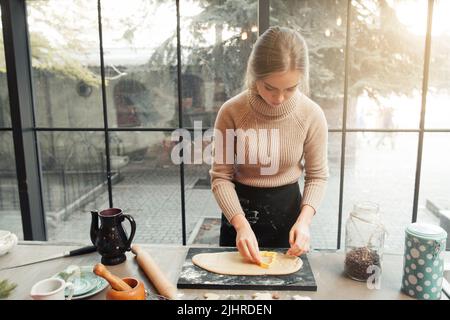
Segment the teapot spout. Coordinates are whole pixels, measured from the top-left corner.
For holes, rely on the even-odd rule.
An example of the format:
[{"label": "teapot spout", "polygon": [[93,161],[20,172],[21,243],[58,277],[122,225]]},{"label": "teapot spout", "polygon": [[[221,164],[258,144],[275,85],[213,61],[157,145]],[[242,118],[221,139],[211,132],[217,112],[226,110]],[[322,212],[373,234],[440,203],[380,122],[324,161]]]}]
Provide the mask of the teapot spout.
[{"label": "teapot spout", "polygon": [[91,212],[92,218],[91,222],[90,237],[93,244],[94,245],[96,245],[96,242],[99,228],[98,223],[98,211],[94,210],[92,211]]}]

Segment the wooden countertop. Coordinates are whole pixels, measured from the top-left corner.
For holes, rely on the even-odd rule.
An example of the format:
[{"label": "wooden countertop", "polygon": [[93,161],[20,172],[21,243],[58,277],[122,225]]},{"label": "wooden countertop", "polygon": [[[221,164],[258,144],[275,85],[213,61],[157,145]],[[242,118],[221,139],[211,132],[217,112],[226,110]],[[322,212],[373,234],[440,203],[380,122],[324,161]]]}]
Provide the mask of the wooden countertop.
[{"label": "wooden countertop", "polygon": [[[343,252],[329,251],[316,251],[308,254],[308,258],[315,276],[318,288],[317,292],[303,291],[278,291],[274,292],[282,299],[290,299],[295,295],[317,299],[381,299],[385,300],[398,299],[411,299],[400,291],[403,263],[403,255],[385,254],[383,258],[383,272],[379,289],[369,289],[365,282],[359,282],[349,279],[343,274],[344,258]],[[37,282],[60,272],[70,265],[94,265],[99,262],[101,257],[97,252],[85,255],[58,259],[13,269],[0,271],[0,280],[7,279],[18,285],[8,299],[28,300],[31,287]],[[21,242],[12,252],[0,257],[0,268],[28,262],[44,258],[66,251],[75,249],[87,244],[75,245],[64,245],[45,242]],[[140,245],[150,254],[172,283],[176,285],[181,268],[188,250],[190,246],[172,245]],[[115,266],[108,266],[108,270],[121,277],[134,276],[144,281],[145,287],[155,292],[145,275],[139,268],[132,253],[128,251],[126,262]],[[229,295],[242,296],[246,299],[251,299],[255,291],[243,290],[218,290],[178,289],[180,299],[204,299],[204,294],[208,292],[217,294],[224,299]],[[105,299],[106,289],[88,299]]]}]

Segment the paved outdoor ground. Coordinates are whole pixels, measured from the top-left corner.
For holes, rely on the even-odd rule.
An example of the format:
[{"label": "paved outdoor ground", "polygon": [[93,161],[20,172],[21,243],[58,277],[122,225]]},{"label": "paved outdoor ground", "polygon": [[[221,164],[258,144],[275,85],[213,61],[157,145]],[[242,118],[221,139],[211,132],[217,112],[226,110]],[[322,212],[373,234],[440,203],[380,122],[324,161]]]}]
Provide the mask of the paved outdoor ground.
[{"label": "paved outdoor ground", "polygon": [[[146,243],[182,243],[181,191],[180,186],[180,171],[178,166],[163,167],[150,170],[143,170],[143,163],[132,164],[120,173],[122,180],[113,186],[113,206],[122,208],[124,212],[133,216],[137,225],[137,231],[135,237],[135,242]],[[187,239],[188,239],[197,222],[205,216],[220,216],[220,211],[209,189],[192,189],[200,177],[207,177],[197,170],[190,170],[185,168],[185,194]],[[105,192],[93,202],[87,204],[82,212],[72,214],[69,221],[61,223],[50,235],[51,239],[59,240],[76,238],[82,240],[88,238],[90,225],[90,210],[109,208],[107,195]],[[124,225],[129,229],[125,220]],[[76,235],[72,230],[77,229]]]},{"label": "paved outdoor ground", "polygon": [[[393,148],[389,145],[361,144],[354,153],[349,153],[346,159],[346,173],[344,183],[345,192],[344,197],[341,247],[344,247],[345,222],[354,203],[366,200],[374,201],[379,204],[383,222],[388,232],[385,248],[387,252],[402,252],[405,226],[411,222],[414,187],[415,159],[409,156],[416,146],[411,144],[408,139],[400,137],[397,141],[397,147]],[[114,206],[122,208],[125,212],[133,216],[137,224],[137,232],[134,241],[142,243],[182,243],[181,193],[180,188],[180,168],[174,165],[159,165],[153,158],[132,162],[120,170],[120,180],[113,185]],[[201,179],[209,179],[207,165],[186,165],[185,172],[186,240],[212,245],[218,238],[218,221],[220,210],[209,188],[203,189],[194,186]],[[330,158],[330,178],[325,199],[312,224],[312,247],[318,249],[337,248],[339,196],[339,154],[332,154]],[[48,228],[49,240],[68,241],[89,241],[89,232],[91,219],[90,210],[109,208],[106,190],[105,190],[93,200],[71,213],[67,220],[60,221],[55,225],[49,224]],[[21,222],[19,212],[1,211],[0,228],[11,230],[21,235]],[[425,199],[421,199],[418,216],[420,221],[439,225],[439,219],[425,207]],[[427,194],[440,194],[442,185],[436,185],[434,189],[427,187]],[[443,171],[443,175],[449,177],[450,173]],[[204,218],[214,218],[208,220],[202,225]]]}]

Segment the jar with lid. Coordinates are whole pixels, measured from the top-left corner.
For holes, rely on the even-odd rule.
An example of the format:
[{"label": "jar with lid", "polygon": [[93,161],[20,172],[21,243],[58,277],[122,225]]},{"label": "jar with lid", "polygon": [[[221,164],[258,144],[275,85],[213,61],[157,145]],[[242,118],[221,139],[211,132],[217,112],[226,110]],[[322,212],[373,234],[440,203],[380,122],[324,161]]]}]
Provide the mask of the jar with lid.
[{"label": "jar with lid", "polygon": [[403,274],[402,283],[402,291],[408,295],[421,300],[440,300],[444,275],[444,256],[446,247],[447,231],[438,226],[420,223],[413,223],[405,229],[405,242]]},{"label": "jar with lid", "polygon": [[381,268],[384,244],[386,233],[385,229],[382,223],[378,204],[370,202],[360,202],[355,205],[349,216],[346,223],[345,242],[345,266],[344,268],[346,275],[355,280],[362,281],[366,281],[375,272],[381,273],[382,267]]}]

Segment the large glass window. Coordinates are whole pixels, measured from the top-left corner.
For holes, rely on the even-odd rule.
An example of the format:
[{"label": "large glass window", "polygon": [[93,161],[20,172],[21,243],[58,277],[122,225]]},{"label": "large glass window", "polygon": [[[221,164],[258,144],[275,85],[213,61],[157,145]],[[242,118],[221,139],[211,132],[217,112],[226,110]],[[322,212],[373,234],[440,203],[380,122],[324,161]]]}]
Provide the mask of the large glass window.
[{"label": "large glass window", "polygon": [[[4,53],[4,48],[2,24],[0,22],[0,229],[4,230],[8,230],[14,233],[21,239],[23,239],[23,235],[20,210],[20,204],[18,190],[14,150],[13,145],[12,132],[4,129],[11,127],[11,123],[8,88],[6,74],[6,65]],[[1,16],[1,8],[0,10],[0,18]]]},{"label": "large glass window", "polygon": [[427,129],[449,129],[450,127],[450,45],[450,22],[448,18],[448,12],[450,12],[450,2],[443,0],[435,0],[432,29],[432,40],[429,82],[429,88],[427,98],[427,105],[425,121],[425,125]]},{"label": "large glass window", "polygon": [[[105,154],[105,133],[85,131],[90,128],[104,128],[104,117],[108,116],[108,129],[131,129],[157,127],[170,127],[178,125],[177,101],[176,16],[175,3],[160,3],[138,0],[125,3],[121,1],[101,1],[105,84],[107,113],[103,113],[98,12],[97,1],[79,0],[63,8],[52,0],[28,1],[28,20],[30,31],[34,87],[36,98],[36,125],[40,127],[39,140],[43,178],[43,190],[49,240],[86,239],[90,223],[85,214],[93,209],[104,209],[110,206],[107,184],[106,161],[110,160],[113,205],[121,208],[137,218],[138,228],[136,239],[147,242],[172,242],[181,243],[181,225],[179,184],[181,179],[168,180],[171,187],[163,208],[157,207],[155,201],[162,198],[154,192],[160,182],[156,177],[165,177],[167,165],[180,170],[170,162],[170,134],[162,132],[149,133],[136,131],[124,132],[108,131],[110,157]],[[176,229],[159,238],[161,234],[153,232],[164,220],[167,225],[164,230]],[[161,215],[169,207],[179,215]],[[148,201],[136,201],[137,189],[142,191],[141,196]],[[75,225],[78,232],[64,232]],[[46,132],[45,127],[58,130]]]},{"label": "large glass window", "polygon": [[[448,164],[450,160],[450,111],[450,94],[449,90],[450,76],[449,60],[450,54],[450,22],[446,13],[450,10],[450,5],[448,1],[436,0],[434,6],[432,30],[432,39],[429,84],[426,109],[425,124],[426,129],[442,130],[444,132],[429,132],[424,134],[423,151],[418,217],[419,221],[439,225],[450,234],[450,200],[448,196],[450,192],[450,170]],[[447,250],[450,246],[450,239],[447,243]]]},{"label": "large glass window", "polygon": [[[2,24],[0,24],[0,128],[4,128],[11,127],[10,111],[9,104],[9,99],[7,82],[6,73],[6,65],[4,53],[4,48],[3,35]],[[1,9],[0,11],[0,18],[1,16]]]},{"label": "large glass window", "polygon": [[114,128],[149,128],[178,127],[177,70],[177,63],[176,30],[177,22],[175,1],[156,1],[132,0],[127,2],[119,1],[102,1],[102,22],[105,69],[107,80],[107,98],[109,127]]},{"label": "large glass window", "polygon": [[33,74],[33,82],[35,98],[35,106],[36,126],[48,128],[74,128],[101,127],[103,123],[100,66],[100,54],[97,5],[97,1],[81,0],[73,1],[68,5],[61,5],[61,1],[53,0],[35,0],[27,1],[29,34],[30,40]]},{"label": "large glass window", "polygon": [[[32,73],[35,128],[39,148],[44,206],[49,240],[89,241],[89,211],[114,206],[135,217],[137,224],[136,241],[152,243],[182,243],[182,228],[185,221],[187,243],[218,245],[221,212],[210,189],[208,149],[211,141],[208,130],[213,127],[217,112],[224,102],[242,91],[247,60],[258,35],[258,7],[261,1],[201,0],[172,1],[120,0],[100,1],[101,18],[99,22],[98,1],[76,0],[63,7],[58,0],[28,0],[27,6]],[[389,234],[386,245],[388,253],[402,250],[404,228],[417,213],[418,220],[441,225],[448,230],[450,203],[445,198],[449,192],[446,147],[449,143],[450,26],[446,14],[450,8],[446,0],[435,0],[432,19],[431,60],[425,62],[428,0],[288,0],[271,2],[268,16],[261,10],[259,20],[296,29],[305,37],[310,52],[310,96],[324,110],[329,126],[328,155],[330,174],[326,195],[312,225],[312,248],[336,248],[340,221],[343,225],[355,203],[368,200],[378,203]],[[0,31],[0,226],[22,234],[6,73],[2,36]],[[191,157],[180,167],[173,152],[178,141],[172,141],[172,131],[181,126],[190,144]],[[428,79],[424,133],[420,125],[423,96],[422,85]],[[177,8],[180,13],[180,47],[177,47]],[[420,196],[417,212],[413,207],[416,196]],[[415,178],[419,168],[421,173],[420,181]]]},{"label": "large glass window", "polygon": [[[315,249],[324,249],[335,248],[336,246],[338,230],[338,217],[339,197],[340,179],[341,139],[341,133],[330,132],[328,140],[328,155],[329,177],[326,194],[315,217],[311,226],[311,246]],[[303,192],[303,178],[301,181],[301,189]]]},{"label": "large glass window", "polygon": [[0,213],[0,229],[10,231],[16,234],[21,239],[23,239],[23,233],[20,209],[20,204],[17,181],[15,161],[13,145],[12,134],[10,131],[0,131]]},{"label": "large glass window", "polygon": [[[307,0],[293,1],[271,1],[270,24],[293,28],[303,35],[308,46],[310,63],[310,98],[320,105],[326,116],[329,129],[342,130],[342,116],[344,92],[346,27],[347,21],[347,1],[342,0],[332,1],[327,0],[313,1]],[[341,152],[341,133],[329,133],[328,155],[330,176],[325,197],[318,213],[313,220],[312,231],[312,248],[330,248],[336,246],[337,236],[340,174]],[[303,180],[301,184],[303,190]]]},{"label": "large glass window", "polygon": [[[1,23],[0,26],[0,128],[6,128],[11,126],[8,89],[7,83],[6,70],[6,65],[4,53],[3,28]],[[1,10],[0,8],[0,19],[1,17]]]},{"label": "large glass window", "polygon": [[325,113],[330,129],[342,128],[342,112],[344,92],[344,77],[347,13],[347,0],[341,0],[332,1],[326,0],[290,0],[288,1],[271,1],[270,24],[293,28],[303,35],[308,46],[310,62],[310,86],[311,98],[319,104]]},{"label": "large glass window", "polygon": [[[103,127],[103,109],[100,70],[100,53],[97,2],[85,0],[72,1],[70,5],[62,6],[59,1],[49,0],[27,1],[27,8],[32,64],[33,85],[36,126],[44,129],[37,133],[40,157],[43,200],[49,240],[88,240],[90,223],[87,213],[91,210],[105,207],[105,197],[107,202],[105,138],[104,133],[87,131],[58,131],[66,129],[99,128]],[[45,131],[46,127],[54,131]]]},{"label": "large glass window", "polygon": [[[102,22],[105,71],[108,76],[107,95],[108,117],[109,127],[132,131],[110,131],[111,160],[119,174],[119,178],[112,188],[113,203],[135,218],[137,224],[136,241],[146,243],[182,243],[182,235],[180,181],[180,167],[173,164],[170,155],[173,145],[170,132],[158,131],[146,132],[145,129],[166,128],[178,128],[177,60],[176,5],[175,1],[160,2],[156,1],[133,0],[126,3],[119,1],[102,1]],[[145,131],[135,131],[141,128]]]},{"label": "large glass window", "polygon": [[[413,21],[409,18],[410,13],[427,12],[427,3],[423,1],[393,1],[357,0],[352,2],[349,60],[349,82],[347,127],[361,129],[393,130],[398,129],[418,129],[420,116],[423,69],[423,56],[425,40],[427,15],[416,15]],[[345,182],[343,212],[344,221],[355,203],[368,200],[377,203],[380,207],[383,221],[389,233],[386,243],[386,251],[401,251],[403,240],[403,229],[411,220],[415,181],[415,169],[417,154],[418,134],[404,134],[386,131],[377,133],[359,132],[347,134]]]},{"label": "large glass window", "polygon": [[[212,140],[205,135],[205,142],[201,141],[201,129],[207,129],[213,127],[218,110],[226,100],[242,92],[247,61],[258,34],[257,21],[257,0],[242,2],[223,0],[205,1],[180,1],[182,65],[181,95],[183,127],[191,128],[196,127],[196,133],[191,132],[192,148],[192,159],[185,167],[186,222],[187,236],[191,242],[218,245],[219,241],[218,227],[220,223],[221,212],[211,191],[209,171],[210,167],[209,159],[200,159]],[[200,137],[198,141],[197,133]]]},{"label": "large glass window", "polygon": [[445,133],[426,133],[424,139],[424,145],[422,166],[420,196],[419,200],[418,221],[442,226],[450,234],[450,200],[448,195],[450,191],[450,169],[448,165],[450,162],[450,149],[445,147],[450,145],[450,132]]},{"label": "large glass window", "polygon": [[[421,102],[421,95],[423,72],[423,56],[425,40],[427,15],[427,2],[412,0],[398,1],[354,0],[351,7],[352,13],[350,40],[349,65],[349,86],[347,127],[362,129],[417,129],[419,125]],[[412,13],[415,19],[410,19]],[[426,14],[416,14],[422,12]]]},{"label": "large glass window", "polygon": [[[42,177],[42,188],[48,236],[49,240],[89,240],[90,221],[89,212],[96,209],[108,207],[107,187],[105,181],[105,146],[103,133],[84,131],[71,132],[59,131],[39,132],[37,136],[41,155]],[[117,170],[113,167],[112,174],[113,181],[117,181],[119,177]]]},{"label": "large glass window", "polygon": [[114,168],[117,173],[117,182],[113,186],[113,194],[114,206],[121,208],[128,214],[133,216],[137,225],[135,241],[142,243],[182,243],[181,198],[180,189],[180,170],[178,165],[174,165],[170,159],[170,146],[162,143],[165,134],[158,132],[114,132],[115,138],[130,145],[141,147],[134,158],[120,156],[111,158],[116,160]]},{"label": "large glass window", "polygon": [[[414,133],[389,133],[365,133],[365,141],[356,137],[359,133],[348,133],[348,139],[355,141],[354,145],[346,146],[343,215],[343,221],[345,222],[356,203],[364,201],[371,201],[379,205],[382,220],[388,232],[388,236],[385,244],[386,252],[401,252],[404,241],[404,228],[411,222],[414,194],[414,188],[418,134]],[[353,150],[355,152],[347,152]]]}]

